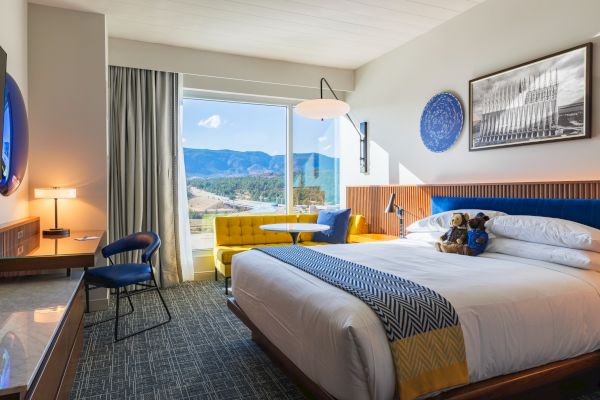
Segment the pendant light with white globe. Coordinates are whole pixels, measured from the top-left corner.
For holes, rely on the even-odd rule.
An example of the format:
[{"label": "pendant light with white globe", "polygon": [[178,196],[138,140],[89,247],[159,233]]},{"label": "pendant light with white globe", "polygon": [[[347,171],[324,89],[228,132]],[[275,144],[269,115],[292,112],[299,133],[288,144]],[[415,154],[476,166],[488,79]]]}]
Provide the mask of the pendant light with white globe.
[{"label": "pendant light with white globe", "polygon": [[[360,139],[360,169],[362,173],[367,173],[367,122],[362,122],[359,129],[349,115],[350,108],[349,104],[339,99],[326,79],[323,77],[320,81],[320,98],[302,101],[295,107],[295,111],[301,116],[310,119],[320,119],[320,120],[337,118],[345,115],[351,123],[354,128],[359,135]],[[323,87],[324,83],[328,88],[333,95],[335,99],[323,98]]]}]

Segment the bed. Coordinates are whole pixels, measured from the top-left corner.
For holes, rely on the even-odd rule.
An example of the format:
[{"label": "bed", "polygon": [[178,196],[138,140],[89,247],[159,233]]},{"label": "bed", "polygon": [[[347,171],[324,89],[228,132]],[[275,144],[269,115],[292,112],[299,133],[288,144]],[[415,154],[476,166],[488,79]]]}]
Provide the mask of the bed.
[{"label": "bed", "polygon": [[[451,302],[457,312],[463,330],[470,385],[428,395],[443,398],[462,398],[499,397],[535,387],[599,365],[600,331],[600,273],[547,262],[500,254],[487,254],[474,258],[435,252],[431,246],[421,241],[400,240],[381,243],[322,246],[314,250],[383,271],[399,275],[435,290]],[[253,331],[253,336],[296,380],[319,398],[354,399],[392,399],[395,388],[394,366],[388,343],[380,321],[367,305],[357,298],[291,266],[258,251],[250,251],[234,257],[231,308]],[[463,208],[495,209],[511,213],[560,217],[599,227],[600,200],[530,199],[433,197],[431,208],[435,212]]]}]

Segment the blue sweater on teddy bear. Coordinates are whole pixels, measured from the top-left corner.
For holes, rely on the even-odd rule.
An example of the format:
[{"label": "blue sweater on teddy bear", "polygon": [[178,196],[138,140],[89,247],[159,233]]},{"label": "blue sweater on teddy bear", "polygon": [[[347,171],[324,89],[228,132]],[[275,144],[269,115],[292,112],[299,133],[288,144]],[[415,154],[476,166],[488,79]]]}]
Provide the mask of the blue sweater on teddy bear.
[{"label": "blue sweater on teddy bear", "polygon": [[472,229],[467,232],[467,244],[469,248],[473,251],[474,255],[478,255],[484,252],[486,248],[489,239],[488,234],[486,231],[479,229]]}]

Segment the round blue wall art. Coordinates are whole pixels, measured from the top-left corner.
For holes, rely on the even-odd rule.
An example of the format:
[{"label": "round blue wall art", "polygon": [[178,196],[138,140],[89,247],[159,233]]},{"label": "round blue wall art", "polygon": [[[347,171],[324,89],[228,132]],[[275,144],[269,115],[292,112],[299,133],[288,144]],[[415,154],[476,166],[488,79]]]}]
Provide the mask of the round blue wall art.
[{"label": "round blue wall art", "polygon": [[420,132],[421,138],[425,146],[432,152],[443,152],[449,149],[455,142],[461,133],[463,124],[463,111],[460,101],[452,94],[448,92],[442,92],[434,96],[429,100],[424,109],[421,117],[420,126]]}]

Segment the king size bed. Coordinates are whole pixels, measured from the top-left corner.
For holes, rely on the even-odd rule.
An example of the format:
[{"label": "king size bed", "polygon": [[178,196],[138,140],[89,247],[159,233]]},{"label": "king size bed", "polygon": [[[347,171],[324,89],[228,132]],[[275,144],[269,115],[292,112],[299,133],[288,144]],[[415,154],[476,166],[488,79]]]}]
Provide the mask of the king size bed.
[{"label": "king size bed", "polygon": [[[398,390],[399,359],[391,349],[389,333],[372,306],[349,292],[272,254],[254,250],[234,256],[232,267],[232,298],[228,300],[229,307],[252,329],[254,339],[279,361],[283,368],[316,397],[334,399],[382,399],[428,397],[449,398],[498,398],[540,386],[599,365],[600,333],[600,273],[577,260],[576,267],[566,265],[545,254],[528,256],[525,250],[512,255],[509,251],[487,252],[477,257],[472,257],[436,252],[431,241],[415,238],[375,243],[317,246],[310,253],[364,267],[383,276],[395,276],[432,291],[450,304],[462,333],[461,342],[465,366],[464,377],[439,385],[432,391],[403,392]],[[599,228],[600,200],[454,198],[432,198],[432,214],[461,209],[497,210],[513,215],[530,215],[568,219],[593,227]],[[438,353],[414,355],[420,361],[454,352],[453,343],[443,340],[436,343]],[[440,377],[429,369],[424,376],[434,380]],[[538,253],[553,253],[546,242]]]}]

